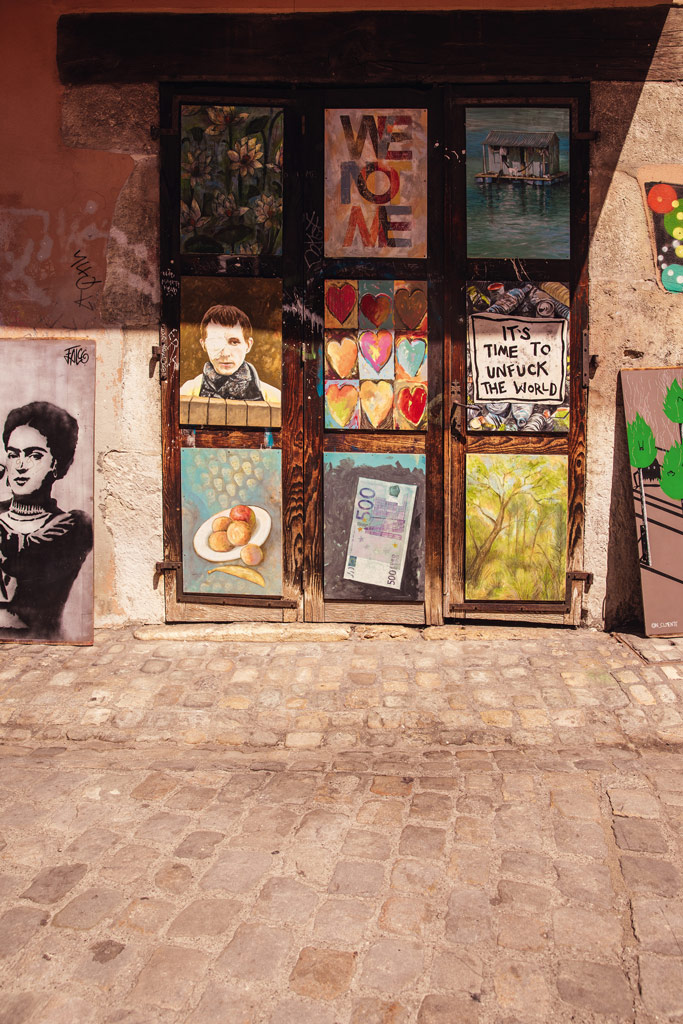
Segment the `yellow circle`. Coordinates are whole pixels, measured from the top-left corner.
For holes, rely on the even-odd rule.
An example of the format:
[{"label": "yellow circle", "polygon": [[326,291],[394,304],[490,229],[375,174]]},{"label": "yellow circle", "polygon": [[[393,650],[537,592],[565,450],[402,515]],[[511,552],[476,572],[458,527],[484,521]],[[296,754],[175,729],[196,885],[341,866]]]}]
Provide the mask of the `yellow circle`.
[{"label": "yellow circle", "polygon": [[679,240],[683,240],[683,227],[676,227],[672,233],[673,237]]},{"label": "yellow circle", "polygon": [[676,215],[676,219],[679,220],[683,220],[683,212],[678,212]]},{"label": "yellow circle", "polygon": [[677,199],[672,201],[672,208],[678,208],[680,204],[680,201]]},{"label": "yellow circle", "polygon": [[675,254],[678,258],[683,257],[683,245],[679,245],[675,247]]}]

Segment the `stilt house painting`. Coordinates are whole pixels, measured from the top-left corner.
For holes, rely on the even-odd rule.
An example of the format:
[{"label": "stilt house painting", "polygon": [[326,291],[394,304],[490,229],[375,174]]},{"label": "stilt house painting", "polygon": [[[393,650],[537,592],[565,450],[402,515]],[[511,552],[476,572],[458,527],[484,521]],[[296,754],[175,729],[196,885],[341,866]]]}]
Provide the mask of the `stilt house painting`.
[{"label": "stilt house painting", "polygon": [[555,132],[535,132],[502,130],[492,129],[487,135],[482,145],[483,163],[481,173],[476,176],[478,182],[490,182],[494,180],[524,180],[537,183],[555,183],[567,177],[566,172],[560,172],[559,139]]}]

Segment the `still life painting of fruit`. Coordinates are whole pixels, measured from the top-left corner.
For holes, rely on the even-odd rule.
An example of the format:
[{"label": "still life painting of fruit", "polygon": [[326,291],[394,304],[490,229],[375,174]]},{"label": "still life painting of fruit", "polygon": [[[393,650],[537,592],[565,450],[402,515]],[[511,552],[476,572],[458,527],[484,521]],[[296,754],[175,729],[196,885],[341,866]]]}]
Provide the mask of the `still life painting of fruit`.
[{"label": "still life painting of fruit", "polygon": [[185,592],[271,596],[280,594],[282,587],[281,522],[281,454],[279,450],[224,449],[183,449],[181,455],[181,477],[183,512],[183,582]]}]

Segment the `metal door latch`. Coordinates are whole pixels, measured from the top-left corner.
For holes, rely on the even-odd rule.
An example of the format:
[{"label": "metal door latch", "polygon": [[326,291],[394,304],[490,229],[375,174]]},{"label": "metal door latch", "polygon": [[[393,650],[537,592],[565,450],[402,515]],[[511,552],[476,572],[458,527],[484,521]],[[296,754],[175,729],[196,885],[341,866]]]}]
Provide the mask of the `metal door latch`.
[{"label": "metal door latch", "polygon": [[153,581],[153,589],[157,589],[160,578],[164,572],[178,570],[182,568],[182,564],[180,561],[168,560],[166,561],[158,561],[155,565],[155,571]]}]

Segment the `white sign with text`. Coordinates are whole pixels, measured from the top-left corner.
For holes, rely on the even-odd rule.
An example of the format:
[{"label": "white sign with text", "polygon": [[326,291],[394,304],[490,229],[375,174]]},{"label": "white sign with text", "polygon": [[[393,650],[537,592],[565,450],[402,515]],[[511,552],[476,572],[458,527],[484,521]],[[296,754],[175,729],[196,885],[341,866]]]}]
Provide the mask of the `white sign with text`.
[{"label": "white sign with text", "polygon": [[567,322],[560,318],[511,317],[501,314],[483,312],[470,316],[470,346],[474,401],[481,403],[505,401],[543,403],[551,406],[564,403],[567,366]]}]

